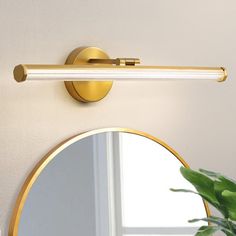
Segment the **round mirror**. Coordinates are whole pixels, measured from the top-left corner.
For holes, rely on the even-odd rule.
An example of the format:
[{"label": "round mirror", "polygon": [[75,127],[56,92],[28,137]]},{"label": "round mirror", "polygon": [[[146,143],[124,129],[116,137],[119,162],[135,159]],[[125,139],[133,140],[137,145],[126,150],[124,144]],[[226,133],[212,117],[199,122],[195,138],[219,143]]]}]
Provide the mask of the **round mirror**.
[{"label": "round mirror", "polygon": [[187,166],[183,159],[172,149],[163,142],[147,134],[137,131],[119,128],[112,128],[87,132],[71,138],[58,146],[38,163],[27,179],[19,195],[10,225],[9,236],[66,236],[70,235],[87,236],[129,236],[162,235],[194,235],[200,223],[192,224],[188,223],[188,219],[206,217],[207,210],[201,198],[196,195],[170,192],[169,188],[181,188],[194,189],[181,175],[179,170],[181,166]]}]

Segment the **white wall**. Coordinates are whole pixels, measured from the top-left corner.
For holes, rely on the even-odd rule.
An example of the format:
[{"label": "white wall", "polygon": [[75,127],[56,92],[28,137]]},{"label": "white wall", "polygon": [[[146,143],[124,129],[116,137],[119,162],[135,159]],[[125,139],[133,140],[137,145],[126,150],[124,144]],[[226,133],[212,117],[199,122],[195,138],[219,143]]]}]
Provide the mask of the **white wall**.
[{"label": "white wall", "polygon": [[[235,60],[236,56],[236,4],[235,0],[175,0],[121,0],[117,1],[107,0],[96,1],[92,0],[49,0],[45,1],[29,0],[0,0],[0,142],[0,226],[6,235],[11,212],[19,190],[25,178],[37,161],[59,142],[75,134],[96,128],[117,126],[133,128],[147,132],[165,141],[180,153],[193,168],[202,167],[223,172],[236,178],[235,150],[236,132],[235,122],[236,118],[236,82],[234,77],[236,73]],[[17,84],[13,79],[12,72],[14,65],[22,63],[63,63],[71,49],[86,45],[93,45],[103,48],[113,57],[140,57],[143,63],[157,65],[184,65],[227,66],[230,78],[226,83],[202,82],[148,82],[132,83],[116,82],[109,96],[99,103],[86,105],[74,101],[67,93],[62,82],[37,82]]]}]

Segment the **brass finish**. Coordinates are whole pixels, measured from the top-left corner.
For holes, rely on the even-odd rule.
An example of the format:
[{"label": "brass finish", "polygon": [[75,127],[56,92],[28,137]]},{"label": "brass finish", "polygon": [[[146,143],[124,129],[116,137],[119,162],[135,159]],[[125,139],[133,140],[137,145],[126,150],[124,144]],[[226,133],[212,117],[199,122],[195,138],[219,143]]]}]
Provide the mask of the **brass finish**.
[{"label": "brass finish", "polygon": [[92,63],[97,64],[95,63],[102,64],[111,64],[119,66],[134,66],[138,64],[140,64],[140,59],[136,58],[117,58],[115,59],[91,59],[90,58],[89,63]]},{"label": "brass finish", "polygon": [[[102,99],[107,95],[111,88],[113,83],[112,81],[103,81],[105,82],[97,81],[64,81],[67,90],[72,97],[77,100],[83,102],[87,103],[88,102],[96,102]],[[109,57],[105,52],[98,48],[94,47],[81,47],[72,51],[68,57],[66,61],[66,65],[72,65],[70,64],[77,65],[86,65],[91,64],[89,59],[102,59],[106,60],[110,58]]]},{"label": "brass finish", "polygon": [[[173,154],[183,165],[185,167],[189,168],[189,166],[181,156],[177,152],[164,142],[162,140],[155,138],[155,137],[141,131],[125,128],[104,128],[102,129],[94,130],[79,134],[72,137],[64,141],[59,144],[53,149],[43,158],[38,162],[25,181],[18,196],[12,215],[10,223],[9,228],[8,236],[18,236],[18,231],[21,214],[28,195],[33,185],[41,173],[51,161],[55,158],[57,154],[70,145],[82,139],[96,134],[115,131],[134,134],[145,137],[161,145]],[[208,204],[203,200],[207,216],[210,216],[210,210]]]},{"label": "brass finish", "polygon": [[219,82],[223,82],[227,79],[228,75],[226,68],[222,67],[220,68],[222,69],[224,73],[224,77],[221,79],[217,81]]},{"label": "brass finish", "polygon": [[26,74],[24,65],[21,64],[15,67],[13,72],[15,80],[18,82],[22,82],[26,80]]}]

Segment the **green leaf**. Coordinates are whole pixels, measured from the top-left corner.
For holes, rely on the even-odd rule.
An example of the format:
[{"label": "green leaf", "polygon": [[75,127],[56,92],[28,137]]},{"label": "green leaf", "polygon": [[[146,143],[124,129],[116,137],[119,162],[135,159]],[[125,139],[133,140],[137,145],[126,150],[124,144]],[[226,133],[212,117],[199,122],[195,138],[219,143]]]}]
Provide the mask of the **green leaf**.
[{"label": "green leaf", "polygon": [[193,184],[196,189],[200,195],[204,197],[205,201],[206,200],[218,209],[220,209],[220,206],[218,201],[215,195],[214,185],[214,181],[205,175],[196,171],[194,171],[190,169],[182,167],[180,169],[181,173],[185,179],[189,181],[192,185]]},{"label": "green leaf", "polygon": [[229,217],[230,219],[235,221],[236,219],[236,192],[232,192],[228,190],[224,190],[222,193],[222,202],[227,209],[228,211]]},{"label": "green leaf", "polygon": [[170,188],[171,191],[176,192],[192,193],[196,194],[200,196],[206,201],[210,204],[211,204],[215,207],[225,216],[227,215],[228,216],[227,210],[224,211],[225,207],[221,205],[213,205],[210,201],[209,203],[209,198],[204,195],[194,191],[186,189],[176,189]]},{"label": "green leaf", "polygon": [[219,230],[221,230],[221,227],[217,226],[203,226],[199,228],[198,231],[195,236],[207,236],[212,235]]},{"label": "green leaf", "polygon": [[[199,169],[200,172],[206,175],[215,179],[217,179],[221,181],[225,182],[226,185],[228,181],[229,187],[231,186],[235,189],[236,187],[236,181],[230,178],[225,176],[220,173],[215,172],[203,169]],[[230,190],[230,189],[228,190],[233,191],[235,190]]]},{"label": "green leaf", "polygon": [[235,234],[236,234],[236,224],[231,221],[228,221],[229,224],[231,229],[232,229]]},{"label": "green leaf", "polygon": [[198,222],[199,221],[203,221],[215,224],[220,227],[220,230],[224,232],[227,235],[231,235],[229,236],[236,235],[236,225],[231,221],[227,219],[213,216],[210,216],[210,217],[199,219],[197,219],[189,220],[190,223]]},{"label": "green leaf", "polygon": [[206,170],[200,169],[200,173],[187,168],[181,167],[180,171],[184,178],[187,180],[196,188],[197,192],[191,190],[185,189],[171,189],[172,191],[179,192],[187,192],[197,194],[201,196],[202,198],[215,207],[224,215],[224,219],[217,217],[212,216],[207,218],[197,219],[192,220],[189,222],[195,222],[200,220],[213,223],[218,226],[204,226],[199,229],[198,235],[211,235],[218,230],[220,230],[229,236],[236,235],[236,224],[232,221],[236,221],[236,181],[218,173]]},{"label": "green leaf", "polygon": [[222,194],[223,191],[228,190],[232,192],[236,192],[236,183],[235,181],[228,178],[224,176],[220,175],[216,181],[214,183],[214,188],[216,197],[220,204],[221,205],[220,210],[225,217],[226,218],[230,217],[229,216],[229,212],[226,205],[225,205],[224,201]]},{"label": "green leaf", "polygon": [[227,228],[226,230],[226,228],[222,228],[221,231],[223,232],[228,236],[235,236],[236,235],[235,232],[232,227],[231,228]]},{"label": "green leaf", "polygon": [[210,177],[217,178],[221,176],[221,174],[216,172],[211,171],[203,169],[199,169],[200,172]]},{"label": "green leaf", "polygon": [[170,188],[170,190],[174,192],[178,192],[191,193],[196,194],[203,198],[204,200],[208,201],[208,198],[205,198],[205,196],[200,194],[197,192],[191,190],[185,189],[176,189]]},{"label": "green leaf", "polygon": [[226,234],[224,235],[231,236],[235,236],[235,234],[231,232],[225,231],[224,229],[220,230]]},{"label": "green leaf", "polygon": [[228,231],[224,229],[222,229],[220,230],[225,233],[225,235],[230,236],[234,236],[236,235],[232,232]]},{"label": "green leaf", "polygon": [[220,209],[221,213],[223,214],[225,218],[228,218],[229,215],[227,207],[223,204],[224,202],[224,200],[222,196],[222,193],[225,189],[224,183],[217,181],[215,181],[214,184],[214,188],[216,197],[221,206]]},{"label": "green leaf", "polygon": [[226,219],[218,217],[210,216],[210,217],[198,219],[189,220],[190,223],[198,222],[199,221],[203,221],[216,224],[217,225],[225,228],[229,228],[228,221]]},{"label": "green leaf", "polygon": [[176,189],[170,188],[171,191],[175,192],[179,192],[192,193],[200,195],[196,192],[191,190],[185,189]]},{"label": "green leaf", "polygon": [[[218,178],[222,181],[223,180],[228,181],[228,183],[230,183],[232,185],[236,186],[236,181],[233,179],[222,175]],[[234,188],[235,188],[235,187],[234,186]]]},{"label": "green leaf", "polygon": [[222,190],[228,190],[232,192],[236,192],[236,183],[230,179],[223,177],[225,176],[221,176],[214,182],[218,182],[221,187]]}]

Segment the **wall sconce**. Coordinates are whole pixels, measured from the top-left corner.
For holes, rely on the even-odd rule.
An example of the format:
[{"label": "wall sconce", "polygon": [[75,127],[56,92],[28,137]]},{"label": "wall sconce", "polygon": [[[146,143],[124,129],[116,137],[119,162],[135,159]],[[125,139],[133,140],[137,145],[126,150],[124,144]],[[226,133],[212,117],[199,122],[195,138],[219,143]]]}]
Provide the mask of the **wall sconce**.
[{"label": "wall sconce", "polygon": [[58,80],[65,81],[65,85],[70,95],[76,100],[84,102],[95,102],[100,100],[106,96],[111,89],[113,81],[117,80],[121,81],[130,80],[161,80],[184,79],[188,80],[197,79],[215,80],[221,82],[226,80],[227,73],[224,67],[180,67],[158,66],[136,66],[140,63],[139,59],[133,58],[124,58],[110,59],[108,55],[101,49],[94,47],[83,47],[75,49],[71,52],[66,61],[65,65],[39,65],[23,64],[19,65],[14,68],[14,77],[17,82],[22,82],[26,80]]}]

